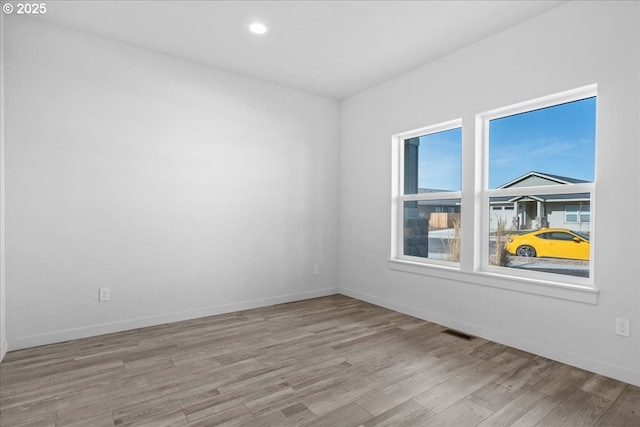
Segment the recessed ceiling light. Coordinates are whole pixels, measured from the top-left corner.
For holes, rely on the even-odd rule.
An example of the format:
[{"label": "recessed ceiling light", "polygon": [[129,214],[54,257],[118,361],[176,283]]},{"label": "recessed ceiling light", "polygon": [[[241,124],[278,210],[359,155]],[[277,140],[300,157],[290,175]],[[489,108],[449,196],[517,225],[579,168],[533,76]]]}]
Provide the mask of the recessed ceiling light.
[{"label": "recessed ceiling light", "polygon": [[268,30],[267,26],[264,24],[260,22],[254,22],[249,25],[249,29],[252,33],[257,34],[265,34]]}]

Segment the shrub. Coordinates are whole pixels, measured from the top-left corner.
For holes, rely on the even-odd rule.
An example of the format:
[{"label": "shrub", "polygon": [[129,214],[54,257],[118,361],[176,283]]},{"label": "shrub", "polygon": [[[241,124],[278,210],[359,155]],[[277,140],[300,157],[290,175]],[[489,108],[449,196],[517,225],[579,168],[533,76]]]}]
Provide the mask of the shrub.
[{"label": "shrub", "polygon": [[454,236],[448,238],[448,251],[449,249],[448,259],[449,261],[460,262],[460,218],[458,217],[453,220]]},{"label": "shrub", "polygon": [[506,232],[506,220],[503,218],[499,218],[497,222],[496,239],[496,244],[494,256],[490,257],[490,263],[493,265],[504,266],[504,267],[508,266],[509,262],[509,255],[505,248]]}]

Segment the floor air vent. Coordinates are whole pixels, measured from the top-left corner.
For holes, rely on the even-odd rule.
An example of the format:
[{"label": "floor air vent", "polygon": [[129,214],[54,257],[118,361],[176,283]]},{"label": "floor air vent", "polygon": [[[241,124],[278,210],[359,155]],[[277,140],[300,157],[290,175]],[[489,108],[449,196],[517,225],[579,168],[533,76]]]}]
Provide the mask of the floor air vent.
[{"label": "floor air vent", "polygon": [[472,336],[456,330],[451,329],[447,329],[442,332],[459,338],[461,338],[467,340],[471,340],[475,337]]}]

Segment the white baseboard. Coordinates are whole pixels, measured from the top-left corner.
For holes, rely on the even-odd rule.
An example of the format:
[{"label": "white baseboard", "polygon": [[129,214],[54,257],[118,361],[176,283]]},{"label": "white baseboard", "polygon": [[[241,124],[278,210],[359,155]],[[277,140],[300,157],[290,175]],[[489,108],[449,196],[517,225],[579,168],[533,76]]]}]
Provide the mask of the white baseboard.
[{"label": "white baseboard", "polygon": [[307,292],[284,295],[256,300],[252,300],[221,306],[214,306],[191,310],[133,319],[60,331],[39,335],[12,339],[3,345],[3,352],[7,349],[15,350],[62,342],[71,340],[96,336],[105,334],[158,325],[174,322],[250,309],[320,297],[337,294],[337,288],[328,288]]},{"label": "white baseboard", "polygon": [[517,337],[510,336],[494,330],[471,324],[414,307],[401,304],[357,291],[341,288],[338,293],[428,321],[472,335],[548,358],[559,362],[635,385],[640,387],[640,371],[636,371],[615,365],[603,360],[594,359],[578,354],[546,345],[546,344]]}]

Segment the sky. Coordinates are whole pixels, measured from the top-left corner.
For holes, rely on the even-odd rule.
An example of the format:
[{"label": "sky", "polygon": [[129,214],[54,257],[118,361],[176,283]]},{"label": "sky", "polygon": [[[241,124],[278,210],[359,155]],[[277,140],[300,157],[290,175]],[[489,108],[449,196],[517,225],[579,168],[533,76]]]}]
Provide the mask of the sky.
[{"label": "sky", "polygon": [[530,171],[535,171],[594,182],[595,158],[595,137],[596,97],[585,99],[490,121],[489,130],[489,188],[496,188]]},{"label": "sky", "polygon": [[418,168],[418,187],[423,188],[454,191],[461,191],[461,163],[462,131],[461,127],[449,130],[435,133],[420,137],[420,144],[418,154],[419,163]]},{"label": "sky", "polygon": [[[531,171],[557,175],[594,182],[595,158],[595,136],[596,98],[594,97],[498,119],[491,120],[489,126],[489,188],[496,188]],[[462,132],[461,127],[420,137],[418,187],[424,188],[454,191],[461,191],[461,158]]]}]

